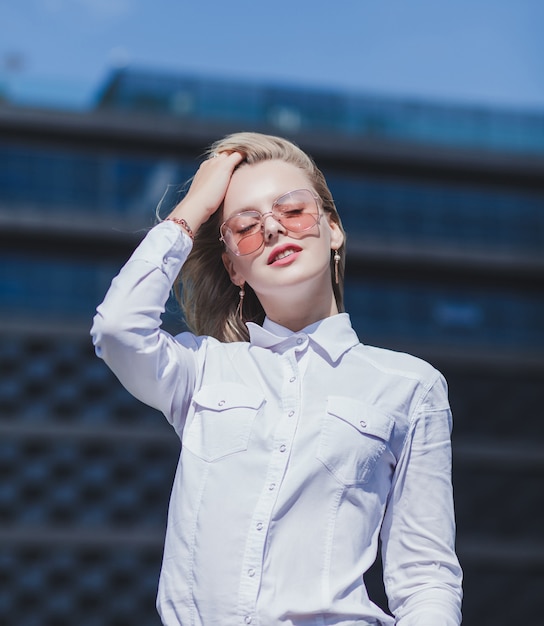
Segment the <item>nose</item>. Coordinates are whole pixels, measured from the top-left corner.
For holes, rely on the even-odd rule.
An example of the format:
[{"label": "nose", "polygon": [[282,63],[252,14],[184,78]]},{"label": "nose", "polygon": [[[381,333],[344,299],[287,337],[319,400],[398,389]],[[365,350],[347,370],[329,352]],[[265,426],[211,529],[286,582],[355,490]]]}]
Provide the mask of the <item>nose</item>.
[{"label": "nose", "polygon": [[270,240],[279,233],[286,234],[286,229],[278,220],[274,215],[273,212],[267,212],[262,215],[263,233],[265,241],[269,241]]}]

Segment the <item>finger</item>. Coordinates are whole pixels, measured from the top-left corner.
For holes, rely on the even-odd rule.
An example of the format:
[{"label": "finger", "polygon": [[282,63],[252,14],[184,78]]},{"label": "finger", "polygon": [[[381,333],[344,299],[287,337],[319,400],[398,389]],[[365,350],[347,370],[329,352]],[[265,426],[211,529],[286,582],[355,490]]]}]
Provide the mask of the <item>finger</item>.
[{"label": "finger", "polygon": [[209,153],[208,161],[213,161],[217,159],[230,161],[239,162],[245,158],[243,154],[237,151],[225,150],[221,150],[223,151]]},{"label": "finger", "polygon": [[186,199],[196,200],[204,209],[208,213],[212,212],[218,208],[222,202],[234,170],[244,157],[239,152],[221,152],[215,157],[210,157],[202,162],[193,179],[190,187],[187,193]]}]

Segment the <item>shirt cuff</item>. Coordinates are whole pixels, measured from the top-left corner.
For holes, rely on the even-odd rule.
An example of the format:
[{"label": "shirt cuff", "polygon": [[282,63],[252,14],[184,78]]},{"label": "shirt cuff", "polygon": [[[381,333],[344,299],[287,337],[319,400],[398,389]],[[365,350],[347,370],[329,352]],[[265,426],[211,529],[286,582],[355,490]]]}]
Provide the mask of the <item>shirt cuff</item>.
[{"label": "shirt cuff", "polygon": [[192,248],[193,243],[190,237],[172,221],[163,221],[152,228],[130,257],[129,262],[138,261],[143,261],[160,269],[169,279],[173,283]]}]

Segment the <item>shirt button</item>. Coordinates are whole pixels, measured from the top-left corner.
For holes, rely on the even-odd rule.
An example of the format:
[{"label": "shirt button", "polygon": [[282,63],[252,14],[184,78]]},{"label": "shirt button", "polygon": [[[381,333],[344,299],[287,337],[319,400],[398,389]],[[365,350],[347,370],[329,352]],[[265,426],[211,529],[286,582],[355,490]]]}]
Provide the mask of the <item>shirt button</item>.
[{"label": "shirt button", "polygon": [[362,420],[360,421],[360,425],[362,428],[366,428],[367,424],[366,421]]},{"label": "shirt button", "polygon": [[218,406],[222,406],[224,405],[226,401],[224,400],[222,400],[218,402]]},{"label": "shirt button", "polygon": [[296,377],[294,376],[290,378],[289,381],[289,382],[294,383],[292,382],[296,381]]},{"label": "shirt button", "polygon": [[244,620],[246,624],[250,624],[252,621],[252,616],[250,615],[246,615],[244,619]]},{"label": "shirt button", "polygon": [[250,577],[254,577],[256,572],[254,572],[256,571],[252,568],[248,570],[248,576]]},{"label": "shirt button", "polygon": [[300,345],[302,344],[304,340],[302,338],[298,338],[296,342],[299,346]]},{"label": "shirt button", "polygon": [[282,444],[279,449],[282,453],[286,451],[286,445]]},{"label": "shirt button", "polygon": [[269,486],[269,490],[272,491],[275,489],[276,485],[275,483],[271,483]]},{"label": "shirt button", "polygon": [[263,524],[262,522],[258,522],[256,525],[257,530],[261,531],[263,528]]},{"label": "shirt button", "polygon": [[294,411],[293,410],[289,411],[288,416],[288,417],[292,417],[294,415]]}]

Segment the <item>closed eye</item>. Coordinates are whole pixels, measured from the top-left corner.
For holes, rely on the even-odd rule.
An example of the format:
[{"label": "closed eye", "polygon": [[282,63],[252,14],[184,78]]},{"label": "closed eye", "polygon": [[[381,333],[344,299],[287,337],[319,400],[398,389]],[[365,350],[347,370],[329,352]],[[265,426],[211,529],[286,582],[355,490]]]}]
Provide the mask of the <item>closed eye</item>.
[{"label": "closed eye", "polygon": [[256,215],[252,214],[253,215],[242,215],[238,216],[232,220],[229,226],[233,234],[240,236],[249,235],[261,229],[261,220]]},{"label": "closed eye", "polygon": [[241,226],[236,229],[235,233],[242,236],[250,234],[260,229],[260,222],[254,222],[256,223],[249,224],[246,226]]},{"label": "closed eye", "polygon": [[286,217],[297,216],[306,211],[306,205],[294,206],[285,205],[281,207],[277,207],[281,215]]}]

